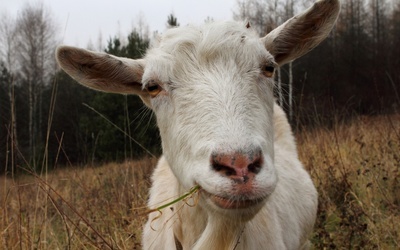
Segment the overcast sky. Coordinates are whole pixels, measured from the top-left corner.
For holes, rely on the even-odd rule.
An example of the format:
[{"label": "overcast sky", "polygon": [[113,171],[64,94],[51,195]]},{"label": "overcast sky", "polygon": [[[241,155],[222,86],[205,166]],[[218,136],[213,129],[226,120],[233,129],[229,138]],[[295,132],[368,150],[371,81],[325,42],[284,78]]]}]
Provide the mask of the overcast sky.
[{"label": "overcast sky", "polygon": [[6,11],[9,15],[16,16],[19,10],[27,3],[43,3],[45,7],[49,9],[60,28],[60,34],[64,44],[86,47],[90,41],[96,46],[100,32],[104,45],[110,38],[120,33],[124,38],[129,33],[138,22],[141,15],[149,27],[151,32],[156,31],[163,32],[166,27],[167,16],[172,12],[178,18],[178,22],[182,25],[193,23],[199,24],[204,22],[208,16],[216,20],[232,20],[232,12],[236,7],[236,0],[102,0],[0,0],[0,14]]}]

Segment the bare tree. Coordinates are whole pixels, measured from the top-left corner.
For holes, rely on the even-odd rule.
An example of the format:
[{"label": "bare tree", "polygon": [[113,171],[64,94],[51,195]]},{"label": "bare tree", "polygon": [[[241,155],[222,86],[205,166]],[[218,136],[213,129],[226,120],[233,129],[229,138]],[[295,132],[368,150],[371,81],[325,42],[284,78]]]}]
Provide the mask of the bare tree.
[{"label": "bare tree", "polygon": [[1,17],[2,22],[0,24],[0,57],[4,60],[6,68],[9,72],[10,76],[7,78],[8,84],[7,92],[9,100],[10,107],[9,128],[9,136],[11,144],[9,162],[11,166],[11,172],[14,173],[15,159],[18,146],[16,115],[15,99],[14,94],[15,84],[14,77],[16,36],[15,21],[12,17],[5,13]]},{"label": "bare tree", "polygon": [[[288,69],[288,98],[289,116],[289,120],[293,122],[293,62],[291,62],[287,65]],[[285,20],[290,18],[295,15],[294,6],[294,0],[286,0],[286,2],[283,9],[283,15]],[[282,105],[282,99],[280,104]]]},{"label": "bare tree", "polygon": [[17,48],[18,52],[18,63],[19,69],[22,79],[22,84],[26,84],[28,88],[29,116],[29,152],[31,160],[36,158],[36,149],[39,141],[42,141],[41,125],[42,117],[41,109],[42,103],[42,93],[43,87],[49,84],[51,73],[53,73],[55,68],[54,53],[55,47],[57,43],[56,29],[53,18],[48,10],[44,8],[43,4],[37,5],[32,5],[28,4],[22,9],[17,18],[17,24],[16,28],[17,32],[18,40]]},{"label": "bare tree", "polygon": [[388,10],[388,0],[370,0],[370,6],[372,18],[372,26],[371,24],[372,30],[372,34],[374,38],[375,47],[374,52],[375,56],[377,56],[381,51],[383,42],[386,38],[387,33],[386,35],[385,28],[389,25],[387,24]]},{"label": "bare tree", "polygon": [[1,18],[0,27],[0,56],[6,64],[7,69],[11,71],[12,71],[15,63],[15,51],[16,37],[15,20],[7,13],[3,13],[0,18]]},{"label": "bare tree", "polygon": [[141,12],[137,17],[136,19],[136,23],[133,26],[133,30],[134,30],[143,38],[148,40],[150,36],[150,29],[148,23],[147,23],[145,15]]}]

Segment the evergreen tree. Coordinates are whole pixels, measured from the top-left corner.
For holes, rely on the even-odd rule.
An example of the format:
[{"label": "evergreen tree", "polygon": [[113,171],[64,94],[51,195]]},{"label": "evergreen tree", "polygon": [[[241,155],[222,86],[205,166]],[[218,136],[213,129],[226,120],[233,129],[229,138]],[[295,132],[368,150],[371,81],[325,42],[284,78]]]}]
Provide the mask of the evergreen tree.
[{"label": "evergreen tree", "polygon": [[181,25],[177,22],[177,16],[176,18],[172,12],[168,17],[167,24],[167,28],[179,27],[177,26]]}]

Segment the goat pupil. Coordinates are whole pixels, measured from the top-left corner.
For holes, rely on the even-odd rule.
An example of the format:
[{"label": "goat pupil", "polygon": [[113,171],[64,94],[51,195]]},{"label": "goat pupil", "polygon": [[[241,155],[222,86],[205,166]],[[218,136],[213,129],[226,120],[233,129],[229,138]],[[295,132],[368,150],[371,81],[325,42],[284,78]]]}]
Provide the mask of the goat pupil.
[{"label": "goat pupil", "polygon": [[274,72],[274,67],[270,66],[266,66],[264,69],[265,71],[273,73],[271,72]]},{"label": "goat pupil", "polygon": [[150,92],[158,90],[159,86],[157,85],[148,85],[147,90]]}]

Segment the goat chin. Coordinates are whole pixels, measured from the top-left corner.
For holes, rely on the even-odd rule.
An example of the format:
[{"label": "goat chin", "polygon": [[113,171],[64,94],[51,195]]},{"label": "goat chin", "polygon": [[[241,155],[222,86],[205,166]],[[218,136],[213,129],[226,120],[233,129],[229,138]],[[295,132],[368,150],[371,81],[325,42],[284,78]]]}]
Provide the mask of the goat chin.
[{"label": "goat chin", "polygon": [[[225,221],[231,222],[234,217],[234,221],[241,222],[246,222],[252,219],[260,210],[264,206],[267,199],[265,197],[257,199],[247,200],[239,200],[237,201],[221,197],[207,193],[206,191],[200,190],[200,200],[199,205],[203,206],[209,212],[210,216],[214,215],[218,217],[222,221],[227,220]],[[226,224],[228,222],[221,222]]]}]

